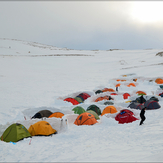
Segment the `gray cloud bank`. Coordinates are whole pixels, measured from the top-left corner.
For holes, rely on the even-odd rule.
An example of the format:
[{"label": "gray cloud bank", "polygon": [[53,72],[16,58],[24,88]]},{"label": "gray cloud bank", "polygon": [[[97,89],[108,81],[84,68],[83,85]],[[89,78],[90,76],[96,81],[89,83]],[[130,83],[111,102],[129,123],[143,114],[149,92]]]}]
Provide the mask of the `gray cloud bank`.
[{"label": "gray cloud bank", "polygon": [[64,1],[58,2],[60,1],[39,1],[31,2],[26,1],[22,2],[18,1],[13,2],[9,1],[5,2],[3,0],[0,4],[0,38],[11,38],[37,42],[52,45],[59,47],[66,47],[72,49],[80,49],[91,50],[95,49],[106,50],[113,48],[126,49],[136,49],[159,48],[163,48],[162,44],[163,34],[162,30],[163,26],[163,23],[155,24],[142,24],[134,20],[131,16],[132,2],[110,1],[92,1],[88,2],[84,1],[70,1],[68,2]]}]

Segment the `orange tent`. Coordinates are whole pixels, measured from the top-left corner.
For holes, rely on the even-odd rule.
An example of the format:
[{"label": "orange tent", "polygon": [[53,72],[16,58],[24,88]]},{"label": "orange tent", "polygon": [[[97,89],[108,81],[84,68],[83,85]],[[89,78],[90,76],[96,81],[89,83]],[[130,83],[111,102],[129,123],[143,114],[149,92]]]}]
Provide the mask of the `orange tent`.
[{"label": "orange tent", "polygon": [[80,125],[92,125],[98,122],[93,114],[87,112],[83,112],[85,113],[80,114],[76,119],[74,123],[74,124],[79,126]]},{"label": "orange tent", "polygon": [[30,126],[28,130],[31,135],[31,136],[40,135],[45,135],[45,136],[57,133],[58,132],[54,129],[52,127],[47,121],[40,121],[38,122],[37,122],[34,124]]},{"label": "orange tent", "polygon": [[69,97],[69,98],[64,99],[64,101],[70,102],[74,105],[78,105],[80,103],[78,101],[73,98]]},{"label": "orange tent", "polygon": [[111,88],[105,88],[101,91],[103,92],[107,92],[107,91],[111,92],[115,92],[115,90]]},{"label": "orange tent", "polygon": [[137,86],[133,83],[131,83],[126,86],[130,87],[131,86],[135,87]]},{"label": "orange tent", "polygon": [[103,97],[99,97],[94,101],[96,102],[104,100],[110,100],[112,98],[109,96],[105,96]]},{"label": "orange tent", "polygon": [[117,86],[115,87],[120,87],[121,84],[119,83],[115,85]]},{"label": "orange tent", "polygon": [[61,118],[65,115],[64,114],[60,112],[56,112],[52,114],[47,118],[57,117],[55,118]]},{"label": "orange tent", "polygon": [[115,81],[122,81],[122,82],[127,80],[122,79],[124,80],[122,80],[118,79]]},{"label": "orange tent", "polygon": [[159,78],[158,78],[154,81],[158,84],[163,84],[163,79]]},{"label": "orange tent", "polygon": [[137,91],[136,94],[141,95],[146,95],[146,93],[142,91]]},{"label": "orange tent", "polygon": [[105,114],[111,113],[112,114],[117,112],[117,110],[114,106],[110,105],[106,107],[103,111],[101,115],[102,116]]}]

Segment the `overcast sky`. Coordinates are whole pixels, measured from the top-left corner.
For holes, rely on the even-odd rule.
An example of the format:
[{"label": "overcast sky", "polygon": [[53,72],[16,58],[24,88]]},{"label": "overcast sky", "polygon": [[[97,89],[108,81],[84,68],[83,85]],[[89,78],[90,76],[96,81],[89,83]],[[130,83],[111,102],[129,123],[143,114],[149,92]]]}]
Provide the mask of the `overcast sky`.
[{"label": "overcast sky", "polygon": [[42,43],[59,47],[66,47],[72,49],[78,49],[93,50],[98,49],[102,50],[115,49],[128,49],[135,50],[133,49],[163,48],[163,1],[88,1],[40,1],[33,2],[29,1],[5,1],[0,1],[0,38],[6,38],[17,39]]}]

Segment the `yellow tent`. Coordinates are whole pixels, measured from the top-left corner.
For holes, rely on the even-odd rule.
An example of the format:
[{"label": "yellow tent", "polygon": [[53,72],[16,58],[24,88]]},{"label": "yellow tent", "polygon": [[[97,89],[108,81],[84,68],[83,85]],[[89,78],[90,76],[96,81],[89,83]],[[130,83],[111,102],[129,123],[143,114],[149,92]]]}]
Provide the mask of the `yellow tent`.
[{"label": "yellow tent", "polygon": [[58,132],[54,129],[52,127],[47,121],[40,121],[38,122],[37,122],[34,124],[30,126],[28,130],[31,135],[31,136],[42,135],[48,136],[49,135],[57,133]]},{"label": "yellow tent", "polygon": [[101,115],[102,116],[105,114],[111,113],[112,114],[117,112],[117,109],[112,105],[110,105],[106,107],[103,111]]}]

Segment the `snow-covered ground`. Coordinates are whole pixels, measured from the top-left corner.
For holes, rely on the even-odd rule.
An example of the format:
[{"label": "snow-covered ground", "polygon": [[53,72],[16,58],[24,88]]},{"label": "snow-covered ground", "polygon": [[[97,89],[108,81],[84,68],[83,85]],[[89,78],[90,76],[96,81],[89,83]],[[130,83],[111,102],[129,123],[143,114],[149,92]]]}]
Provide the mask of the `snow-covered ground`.
[{"label": "snow-covered ground", "polygon": [[[42,44],[12,39],[0,39],[0,137],[10,124],[20,122],[27,128],[38,120],[29,120],[33,115],[40,110],[47,109],[54,112],[59,110],[65,114],[62,121],[56,118],[46,119],[59,134],[48,137],[34,137],[25,139],[14,144],[0,141],[0,162],[7,162],[11,161],[16,162],[86,162],[90,161],[97,162],[128,162],[143,162],[141,161],[156,162],[163,162],[163,141],[162,137],[163,133],[163,99],[157,95],[163,92],[155,82],[155,79],[159,77],[163,78],[163,58],[155,55],[163,49],[133,50],[113,50],[103,51],[97,50],[91,51],[81,50],[63,49]],[[115,89],[117,83],[116,79],[125,79],[126,81],[122,82],[117,96],[113,95],[114,99],[114,106],[119,110],[127,108],[129,104],[123,99],[122,94],[127,92],[132,95],[128,101],[138,97],[135,93],[140,90],[147,92],[147,97],[158,96],[161,109],[145,111],[146,119],[143,125],[139,126],[140,120],[125,124],[120,124],[114,119],[115,115],[100,116],[99,123],[91,126],[84,125],[82,126],[77,126],[73,124],[77,116],[71,111],[75,106],[68,102],[62,101],[67,97],[74,97],[80,93],[85,92],[92,96],[79,105],[86,109],[92,104],[99,106],[101,111],[105,108],[104,101],[94,102],[95,99],[101,95],[95,93],[95,91],[106,87]],[[134,78],[139,79],[135,83],[136,87],[127,87],[128,84],[132,82]],[[132,109],[138,119],[140,111]]]}]

